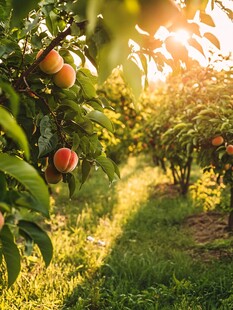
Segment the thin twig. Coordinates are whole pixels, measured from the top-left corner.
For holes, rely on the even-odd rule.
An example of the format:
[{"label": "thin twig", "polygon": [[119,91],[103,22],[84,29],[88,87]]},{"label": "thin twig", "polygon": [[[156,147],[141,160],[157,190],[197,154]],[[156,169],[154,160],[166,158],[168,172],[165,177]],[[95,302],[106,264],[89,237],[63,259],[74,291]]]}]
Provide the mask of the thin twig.
[{"label": "thin twig", "polygon": [[[54,47],[58,46],[61,41],[65,39],[65,37],[71,34],[71,27],[70,25],[67,29],[62,32],[58,34],[58,36],[51,41],[51,42],[42,53],[33,63],[30,67],[23,72],[16,82],[14,86],[15,89],[18,90],[25,84],[25,80],[36,68],[39,64]],[[76,23],[76,26],[80,28],[80,30],[84,30],[86,28],[87,22],[88,21],[81,21],[83,22]]]},{"label": "thin twig", "polygon": [[30,88],[27,82],[25,77],[23,77],[25,86],[26,84],[26,89],[21,89],[20,92],[24,92],[28,94],[32,95],[36,98],[41,100],[48,110],[54,121],[57,128],[58,133],[61,139],[63,145],[67,145],[66,144],[65,138],[62,132],[61,127],[54,112],[51,109],[48,103],[45,98],[36,92],[30,89]]}]

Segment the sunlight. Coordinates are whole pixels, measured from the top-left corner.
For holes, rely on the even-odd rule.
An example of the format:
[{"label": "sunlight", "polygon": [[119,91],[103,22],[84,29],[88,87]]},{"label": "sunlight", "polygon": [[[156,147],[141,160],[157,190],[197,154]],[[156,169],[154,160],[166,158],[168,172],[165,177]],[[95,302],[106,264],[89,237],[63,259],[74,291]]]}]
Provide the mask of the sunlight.
[{"label": "sunlight", "polygon": [[187,30],[183,29],[180,29],[175,32],[173,34],[175,40],[183,44],[184,45],[188,44],[188,40],[190,39],[190,34]]}]

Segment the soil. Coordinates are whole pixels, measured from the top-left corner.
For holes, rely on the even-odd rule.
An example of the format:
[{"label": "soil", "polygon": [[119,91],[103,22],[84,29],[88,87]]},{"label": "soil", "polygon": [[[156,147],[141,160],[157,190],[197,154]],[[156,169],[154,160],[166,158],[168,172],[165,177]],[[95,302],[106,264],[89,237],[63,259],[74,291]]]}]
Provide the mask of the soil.
[{"label": "soil", "polygon": [[211,261],[214,259],[228,259],[228,258],[232,260],[233,256],[233,232],[227,229],[228,215],[220,212],[211,211],[213,212],[205,212],[198,214],[190,216],[186,219],[183,226],[189,230],[195,243],[193,248],[189,250],[190,255],[195,259],[201,259],[207,262]]},{"label": "soil", "polygon": [[194,239],[197,243],[208,243],[213,241],[217,239],[225,239],[230,237],[229,231],[227,229],[228,216],[227,215],[220,212],[215,212],[211,211],[213,212],[205,212],[198,214],[193,215],[186,218],[185,222],[185,226],[189,227]]},{"label": "soil", "polygon": [[[228,226],[228,214],[216,211],[210,211],[208,212],[203,212],[196,214],[190,216],[185,219],[183,223],[183,228],[190,233],[192,238],[194,242],[187,251],[194,259],[200,259],[205,262],[209,262],[215,260],[228,259],[233,260],[233,231],[229,231]],[[179,189],[176,185],[172,185],[168,183],[164,183],[157,185],[154,189],[154,195],[161,197],[167,197],[174,198],[180,195],[179,193]]]}]

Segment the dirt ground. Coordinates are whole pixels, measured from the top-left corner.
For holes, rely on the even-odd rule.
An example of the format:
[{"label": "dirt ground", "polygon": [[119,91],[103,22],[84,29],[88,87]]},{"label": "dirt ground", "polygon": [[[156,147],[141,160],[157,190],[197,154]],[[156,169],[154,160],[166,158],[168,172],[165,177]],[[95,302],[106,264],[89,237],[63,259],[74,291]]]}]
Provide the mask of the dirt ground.
[{"label": "dirt ground", "polygon": [[185,220],[185,226],[186,226],[190,229],[194,239],[197,243],[204,243],[211,242],[217,239],[225,239],[230,237],[231,235],[227,228],[228,216],[219,212],[215,212],[213,211],[211,212],[204,212],[190,216]]},{"label": "dirt ground", "polygon": [[[188,217],[184,220],[183,227],[188,230],[192,237],[194,241],[194,246],[188,250],[189,254],[195,259],[200,259],[204,261],[209,262],[215,259],[233,259],[233,231],[229,231],[227,228],[228,220],[228,215],[217,211],[210,211],[208,212],[202,212]],[[166,183],[157,185],[154,190],[154,195],[161,197],[166,196],[172,197],[176,198],[179,194],[178,189],[176,186]]]},{"label": "dirt ground", "polygon": [[213,212],[202,212],[202,213],[190,216],[185,220],[184,225],[190,232],[195,242],[195,247],[190,250],[190,255],[194,258],[200,258],[204,261],[208,262],[214,259],[233,259],[233,232],[227,229],[228,218],[228,214],[223,214],[220,212],[211,211]]}]

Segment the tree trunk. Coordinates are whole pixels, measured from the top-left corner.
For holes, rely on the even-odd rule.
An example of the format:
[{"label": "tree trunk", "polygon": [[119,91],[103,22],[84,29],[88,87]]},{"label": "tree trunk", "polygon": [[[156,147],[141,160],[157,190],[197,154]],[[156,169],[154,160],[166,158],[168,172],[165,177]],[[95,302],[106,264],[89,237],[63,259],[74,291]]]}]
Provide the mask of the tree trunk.
[{"label": "tree trunk", "polygon": [[192,161],[192,157],[189,157],[185,166],[182,172],[182,168],[180,168],[182,176],[181,179],[181,185],[180,183],[181,189],[181,193],[182,195],[186,195],[188,191],[189,187],[189,183],[191,170]]}]

